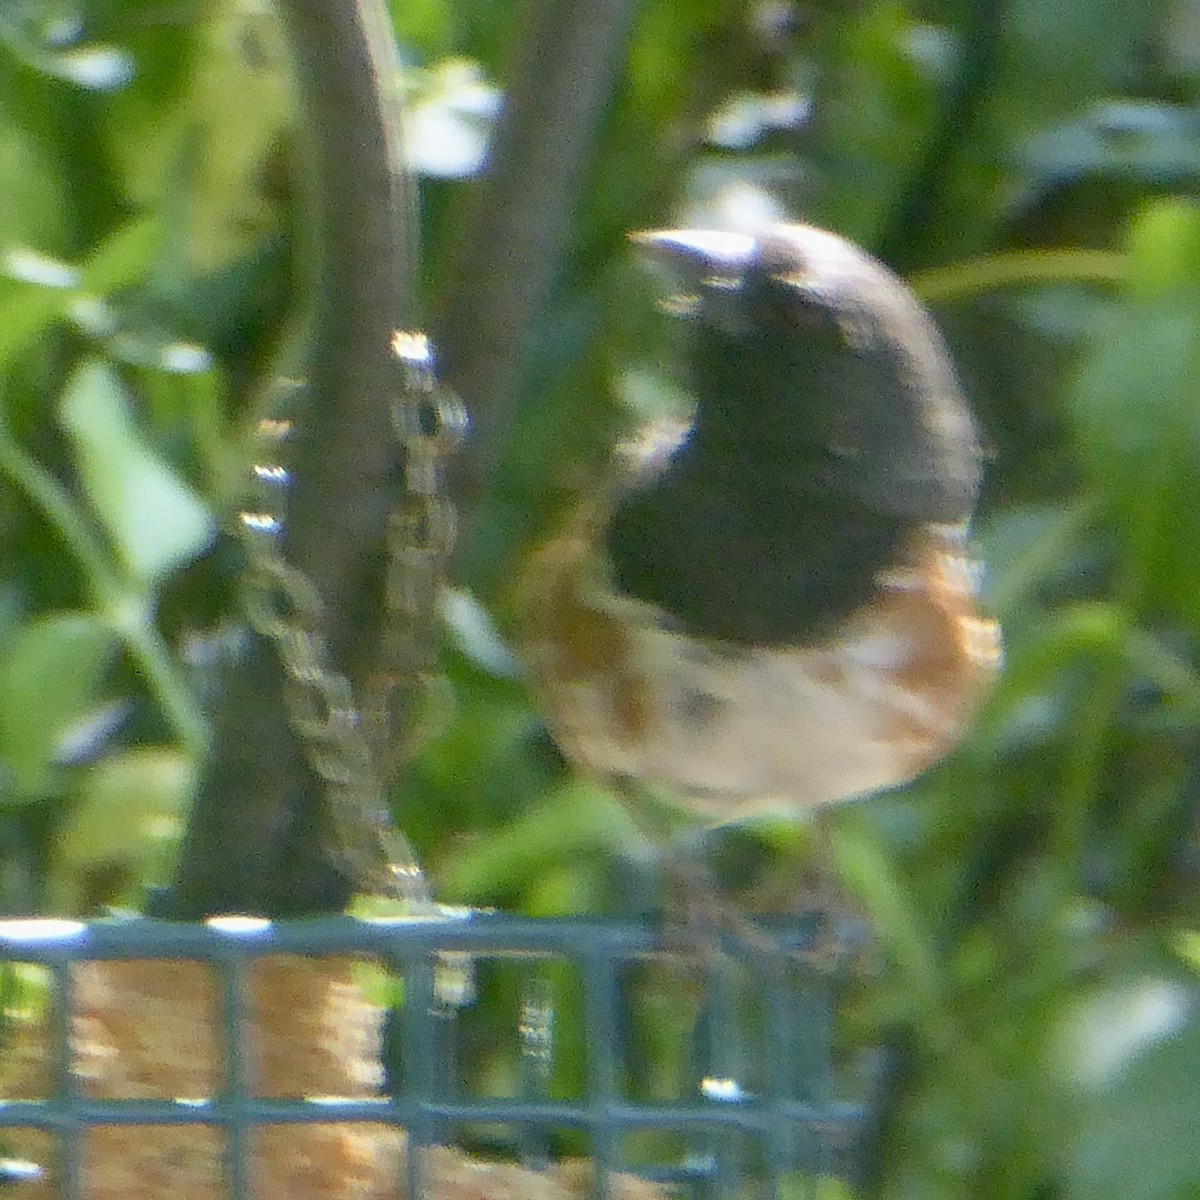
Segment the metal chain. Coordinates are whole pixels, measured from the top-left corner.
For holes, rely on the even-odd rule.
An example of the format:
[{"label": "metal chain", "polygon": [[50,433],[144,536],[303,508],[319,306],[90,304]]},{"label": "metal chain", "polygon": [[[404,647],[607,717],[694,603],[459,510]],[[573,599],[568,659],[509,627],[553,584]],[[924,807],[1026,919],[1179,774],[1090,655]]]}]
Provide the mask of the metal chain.
[{"label": "metal chain", "polygon": [[437,384],[429,342],[423,333],[396,331],[391,348],[404,373],[405,385],[394,398],[391,409],[393,434],[404,453],[404,495],[389,515],[385,599],[388,617],[381,636],[378,668],[367,680],[364,705],[371,742],[384,779],[390,779],[440,727],[448,711],[444,677],[436,672],[438,649],[437,614],[448,558],[455,541],[456,516],[453,504],[443,492],[443,466],[448,455],[460,445],[468,426],[465,411],[455,395]]},{"label": "metal chain", "polygon": [[277,461],[292,430],[291,421],[272,416],[259,421],[258,434],[267,458],[252,467],[255,505],[238,513],[238,523],[250,562],[243,578],[243,606],[251,627],[274,643],[287,677],[284,698],[290,722],[313,770],[326,786],[339,864],[360,887],[400,901],[415,915],[437,913],[424,875],[406,838],[392,823],[387,804],[387,784],[396,768],[414,753],[430,726],[416,719],[437,687],[435,672],[438,600],[454,535],[454,507],[443,494],[442,464],[465,430],[465,417],[459,401],[437,386],[427,339],[418,332],[395,333],[392,347],[403,375],[392,402],[392,427],[404,456],[405,491],[388,519],[386,609],[379,668],[366,684],[366,719],[358,707],[349,681],[333,663],[324,634],[325,618],[321,598],[312,580],[286,561],[281,548],[289,471]]}]

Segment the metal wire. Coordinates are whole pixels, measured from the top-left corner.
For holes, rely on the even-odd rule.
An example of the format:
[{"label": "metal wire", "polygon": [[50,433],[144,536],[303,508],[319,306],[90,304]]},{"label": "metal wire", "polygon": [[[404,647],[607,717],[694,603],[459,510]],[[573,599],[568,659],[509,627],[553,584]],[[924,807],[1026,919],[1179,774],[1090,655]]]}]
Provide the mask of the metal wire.
[{"label": "metal wire", "polygon": [[[81,1140],[89,1128],[100,1125],[206,1125],[223,1131],[228,1200],[249,1200],[247,1148],[258,1125],[370,1122],[408,1130],[408,1195],[421,1198],[422,1147],[454,1141],[455,1131],[491,1122],[519,1132],[514,1147],[544,1147],[546,1131],[584,1131],[595,1166],[595,1194],[604,1196],[613,1172],[631,1172],[683,1186],[683,1195],[708,1197],[802,1195],[836,1165],[837,1148],[851,1143],[862,1114],[857,1104],[835,1099],[828,1030],[837,978],[807,930],[779,936],[778,960],[772,965],[665,949],[655,933],[643,925],[571,920],[532,920],[475,914],[462,918],[361,920],[341,916],[309,921],[179,924],[142,919],[104,922],[0,921],[0,960],[42,965],[52,977],[53,1093],[45,1100],[0,1099],[0,1129],[40,1129],[58,1143],[56,1179],[61,1200],[81,1200],[86,1195]],[[403,981],[404,1002],[398,1013],[403,1065],[390,1096],[350,1099],[272,1098],[252,1094],[243,1067],[249,1034],[243,988],[253,960],[280,954],[369,958],[389,965]],[[94,1098],[84,1095],[71,1069],[71,968],[84,962],[181,958],[210,964],[218,976],[226,1075],[215,1095],[197,1100]],[[441,1061],[459,1011],[436,1002],[436,962],[448,951],[524,972],[530,985],[511,1030],[514,1048],[529,1038],[530,996],[545,1009],[545,964],[560,961],[578,971],[584,997],[586,1087],[578,1097],[552,1098],[545,1088],[524,1088],[517,1097],[469,1095],[461,1074]],[[626,1081],[631,1055],[621,979],[647,967],[701,976],[707,981],[693,1050],[700,1086],[668,1100],[649,1099]],[[734,1081],[741,1015],[754,1010],[761,1061],[740,1084]],[[645,1131],[672,1135],[682,1150],[646,1161],[644,1135],[635,1157],[628,1148]],[[546,1055],[549,1014],[539,1010],[533,1031],[536,1055]]]}]

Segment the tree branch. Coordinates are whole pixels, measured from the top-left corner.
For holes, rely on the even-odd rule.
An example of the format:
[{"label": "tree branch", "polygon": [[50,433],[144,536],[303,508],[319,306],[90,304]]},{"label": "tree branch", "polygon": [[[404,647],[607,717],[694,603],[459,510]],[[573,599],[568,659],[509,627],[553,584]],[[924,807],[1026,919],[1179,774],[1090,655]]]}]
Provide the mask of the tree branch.
[{"label": "tree branch", "polygon": [[468,520],[483,492],[529,358],[529,341],[559,272],[571,215],[578,202],[586,165],[624,53],[637,0],[530,0],[508,73],[507,96],[484,175],[474,188],[458,231],[459,258],[448,275],[453,282],[441,305],[435,337],[443,379],[464,398],[472,417],[472,437],[451,466],[452,487]]},{"label": "tree branch", "polygon": [[[327,638],[337,666],[355,680],[372,660],[378,613],[378,568],[398,463],[390,425],[390,398],[401,382],[389,347],[392,329],[414,327],[415,232],[411,196],[400,153],[394,95],[394,46],[383,0],[280,0],[302,106],[308,244],[297,247],[293,258],[309,275],[310,314],[309,397],[296,422],[285,553],[316,585],[326,605]],[[255,635],[248,653],[230,672],[215,723],[215,745],[189,822],[173,892],[161,909],[169,916],[192,919],[220,911],[251,911],[280,916],[343,908],[355,882],[341,877],[330,855],[321,787],[306,764],[286,720],[282,673],[273,648]]]}]

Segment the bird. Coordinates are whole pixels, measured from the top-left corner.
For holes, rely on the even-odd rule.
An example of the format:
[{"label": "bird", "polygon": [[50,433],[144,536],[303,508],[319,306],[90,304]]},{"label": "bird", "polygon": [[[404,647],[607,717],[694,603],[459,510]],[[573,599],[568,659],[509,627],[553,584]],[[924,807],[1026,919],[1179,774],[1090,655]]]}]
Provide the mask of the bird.
[{"label": "bird", "polygon": [[772,812],[799,813],[908,782],[946,755],[962,739],[1003,659],[999,626],[977,605],[978,568],[967,541],[984,462],[980,438],[942,337],[911,289],[882,263],[841,235],[800,223],[776,223],[757,230],[661,229],[630,235],[634,246],[669,283],[661,303],[682,322],[682,362],[694,410],[684,419],[651,421],[620,444],[605,479],[533,550],[523,575],[518,646],[551,734],[568,761],[587,774],[623,788],[653,788],[711,827]]}]

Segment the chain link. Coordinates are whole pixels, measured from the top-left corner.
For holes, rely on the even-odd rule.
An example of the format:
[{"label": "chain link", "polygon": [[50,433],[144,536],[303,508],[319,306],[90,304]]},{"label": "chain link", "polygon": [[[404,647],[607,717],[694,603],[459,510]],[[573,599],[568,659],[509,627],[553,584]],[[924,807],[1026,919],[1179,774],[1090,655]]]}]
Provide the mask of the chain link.
[{"label": "chain link", "polygon": [[[286,675],[284,698],[290,722],[313,770],[326,786],[338,863],[360,887],[403,902],[410,913],[428,916],[436,912],[424,875],[406,838],[390,821],[386,784],[435,727],[430,713],[437,713],[437,615],[446,562],[454,541],[455,511],[443,492],[442,466],[465,432],[466,417],[457,399],[438,387],[426,336],[415,332],[397,332],[391,345],[402,375],[391,404],[392,429],[404,457],[404,491],[388,519],[385,612],[378,668],[366,682],[364,709],[357,707],[349,680],[334,666],[324,634],[326,623],[320,594],[311,580],[286,560],[281,550],[289,473],[279,461],[292,430],[291,421],[273,416],[259,421],[258,436],[266,458],[252,467],[254,502],[237,515],[249,562],[243,578],[243,608],[251,627],[274,644]],[[301,385],[283,384],[293,392]]]},{"label": "chain link", "polygon": [[405,493],[389,515],[385,601],[388,617],[380,641],[379,664],[366,683],[364,706],[372,745],[385,778],[389,778],[439,729],[449,710],[445,681],[436,671],[438,648],[437,614],[446,565],[456,535],[455,507],[443,492],[442,469],[446,458],[461,442],[466,432],[466,414],[456,396],[437,385],[429,344],[424,334],[400,331],[393,335],[392,350],[404,373],[404,387],[394,396],[391,411],[393,434],[404,453]]}]

